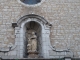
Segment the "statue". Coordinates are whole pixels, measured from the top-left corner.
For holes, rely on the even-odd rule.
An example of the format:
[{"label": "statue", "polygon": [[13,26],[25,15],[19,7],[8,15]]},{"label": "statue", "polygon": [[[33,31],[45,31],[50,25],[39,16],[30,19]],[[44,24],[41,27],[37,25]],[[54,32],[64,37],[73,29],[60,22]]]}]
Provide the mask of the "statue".
[{"label": "statue", "polygon": [[38,57],[37,45],[37,37],[35,33],[35,32],[32,31],[34,30],[29,30],[28,33],[28,42],[27,47],[28,53],[27,51],[28,55],[28,58],[38,58],[39,56]]},{"label": "statue", "polygon": [[30,37],[28,39],[28,43],[27,48],[28,52],[36,52],[37,50],[37,35],[36,37],[35,32],[32,32]]}]

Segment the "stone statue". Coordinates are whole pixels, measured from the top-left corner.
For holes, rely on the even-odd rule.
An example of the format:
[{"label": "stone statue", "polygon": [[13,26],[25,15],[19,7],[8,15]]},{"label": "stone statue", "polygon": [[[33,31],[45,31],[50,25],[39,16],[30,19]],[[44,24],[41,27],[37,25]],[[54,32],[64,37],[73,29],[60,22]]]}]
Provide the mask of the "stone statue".
[{"label": "stone statue", "polygon": [[37,35],[36,37],[35,32],[32,32],[30,37],[28,39],[28,45],[27,46],[28,52],[36,52],[37,50]]},{"label": "stone statue", "polygon": [[28,39],[28,42],[27,49],[29,53],[31,50],[31,41],[29,37]]}]

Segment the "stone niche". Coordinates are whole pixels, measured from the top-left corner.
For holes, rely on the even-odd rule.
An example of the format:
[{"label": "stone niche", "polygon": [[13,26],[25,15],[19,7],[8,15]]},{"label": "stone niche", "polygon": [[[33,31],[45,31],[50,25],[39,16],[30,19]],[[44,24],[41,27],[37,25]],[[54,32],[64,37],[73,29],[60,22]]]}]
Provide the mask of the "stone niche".
[{"label": "stone niche", "polygon": [[[17,23],[18,27],[15,27],[15,37],[16,35],[15,41],[15,45],[18,45],[16,46],[21,48],[18,48],[17,53],[20,53],[16,55],[21,57],[19,58],[49,58],[49,50],[51,50],[50,46],[49,48],[50,42],[50,36],[49,38],[50,34],[50,30],[51,24],[50,24],[42,17],[37,15],[31,14],[29,15],[24,16],[20,19],[19,19]],[[32,51],[28,49],[29,47],[28,48],[29,42],[29,38],[28,37],[32,38],[31,37],[31,33],[34,32],[35,32],[36,37],[37,35],[36,42],[37,47],[35,52]],[[33,45],[35,45],[34,43]],[[35,46],[34,47],[35,49]]]},{"label": "stone niche", "polygon": [[[42,30],[41,27],[38,23],[34,21],[31,21],[29,22],[25,25],[26,30],[25,30],[26,33],[25,33],[26,41],[27,43],[26,44],[27,44],[27,49],[26,49],[26,52],[29,55],[28,58],[30,58],[30,56],[34,55],[34,58],[36,58],[37,57],[38,58],[38,56],[35,55],[41,54],[41,49],[43,48],[41,47],[41,30]],[[35,37],[34,37],[31,39],[32,36],[32,32],[35,32],[35,34],[37,38],[35,39]],[[33,46],[36,49],[36,51],[31,51]],[[33,41],[33,45],[29,46],[28,45],[32,44],[32,41]],[[35,19],[35,18],[30,18],[30,19]],[[34,42],[33,40],[35,40]],[[28,52],[27,50],[29,50]],[[29,39],[30,39],[30,42]],[[36,44],[34,45],[34,44]],[[36,48],[36,47],[38,47]],[[28,49],[28,48],[30,48]],[[32,41],[31,40],[32,40]],[[34,45],[34,46],[33,45]],[[35,46],[36,45],[36,46]]]}]

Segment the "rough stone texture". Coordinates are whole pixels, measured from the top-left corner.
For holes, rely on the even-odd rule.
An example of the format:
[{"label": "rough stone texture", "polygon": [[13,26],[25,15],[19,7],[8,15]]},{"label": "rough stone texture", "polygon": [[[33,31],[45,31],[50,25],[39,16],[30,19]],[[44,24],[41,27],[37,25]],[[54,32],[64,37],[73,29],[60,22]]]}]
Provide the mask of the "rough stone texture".
[{"label": "rough stone texture", "polygon": [[[80,57],[80,0],[46,0],[41,5],[38,6],[35,6],[35,7],[29,7],[29,6],[25,6],[21,4],[17,0],[0,0],[0,48],[2,48],[3,47],[6,48],[9,45],[9,43],[15,44],[15,31],[14,31],[14,28],[12,28],[12,24],[13,22],[17,22],[22,17],[29,14],[36,14],[36,15],[39,15],[45,18],[48,21],[52,24],[52,27],[51,27],[51,34],[50,34],[50,38],[51,40],[50,41],[51,41],[51,45],[56,47],[56,48],[58,48],[58,49],[66,49],[67,48],[69,48],[74,53],[74,57]],[[5,54],[1,52],[0,54],[0,57],[2,55],[2,57],[5,55],[5,58],[6,58],[6,56],[8,56],[7,59],[9,56],[11,56],[11,53],[10,52]],[[13,57],[12,58],[16,57],[17,56],[16,51],[18,50],[16,49],[17,50],[12,52],[13,54],[12,53]],[[54,54],[57,54],[57,52],[52,51],[52,53],[54,53],[54,54],[51,54],[51,52],[50,53],[51,56],[54,56]],[[16,54],[16,56],[14,56]],[[63,54],[63,53],[60,53]],[[14,53],[15,52],[15,54]],[[57,57],[55,56],[55,57]],[[18,37],[18,36],[17,36]],[[59,57],[59,56],[58,57]]]}]

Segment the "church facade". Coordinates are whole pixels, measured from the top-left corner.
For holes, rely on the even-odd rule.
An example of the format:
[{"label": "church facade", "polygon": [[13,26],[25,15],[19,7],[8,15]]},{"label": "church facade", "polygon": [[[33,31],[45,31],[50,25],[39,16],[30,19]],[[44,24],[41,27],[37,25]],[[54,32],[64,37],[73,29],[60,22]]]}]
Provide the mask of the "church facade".
[{"label": "church facade", "polygon": [[70,60],[79,59],[80,57],[80,0],[0,0],[0,58],[3,59],[21,59],[26,58],[31,59],[29,58],[34,58],[39,59],[37,58],[50,59],[59,59]]}]

